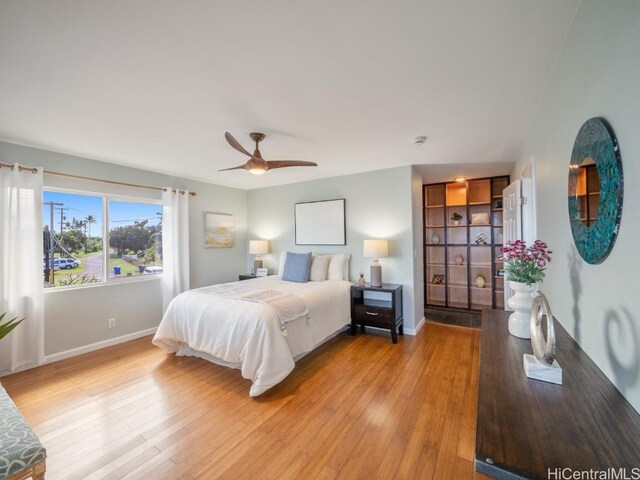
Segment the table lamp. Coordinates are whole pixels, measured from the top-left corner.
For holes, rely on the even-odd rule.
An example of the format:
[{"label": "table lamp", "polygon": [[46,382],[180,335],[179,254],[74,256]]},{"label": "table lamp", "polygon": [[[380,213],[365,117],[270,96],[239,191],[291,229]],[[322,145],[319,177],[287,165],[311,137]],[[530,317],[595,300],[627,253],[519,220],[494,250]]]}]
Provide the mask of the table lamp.
[{"label": "table lamp", "polygon": [[388,256],[388,241],[383,239],[368,239],[364,241],[363,256],[373,258],[373,260],[370,268],[371,276],[370,283],[372,287],[382,287],[381,266],[378,259],[379,258]]},{"label": "table lamp", "polygon": [[268,253],[268,240],[249,240],[249,254],[257,255],[254,260],[254,264],[252,273],[255,277],[257,269],[263,267],[263,259],[259,256]]}]

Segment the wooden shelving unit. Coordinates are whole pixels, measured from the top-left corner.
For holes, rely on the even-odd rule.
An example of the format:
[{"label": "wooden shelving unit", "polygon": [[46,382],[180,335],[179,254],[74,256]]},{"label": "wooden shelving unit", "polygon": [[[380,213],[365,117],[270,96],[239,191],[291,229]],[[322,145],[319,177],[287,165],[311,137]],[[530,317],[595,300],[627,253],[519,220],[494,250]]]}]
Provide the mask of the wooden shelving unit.
[{"label": "wooden shelving unit", "polygon": [[580,166],[577,187],[578,205],[580,214],[580,218],[584,225],[588,227],[597,219],[600,196],[599,188],[600,184],[596,164],[588,164]]},{"label": "wooden shelving unit", "polygon": [[[509,176],[501,176],[456,182],[424,185],[423,190],[424,210],[425,306],[478,310],[486,307],[503,308],[504,279],[500,274],[503,265],[497,260],[503,236],[502,225],[502,192],[509,184]],[[479,275],[485,279],[485,287],[478,287],[475,282]],[[455,212],[462,217],[457,224],[451,218]]]}]

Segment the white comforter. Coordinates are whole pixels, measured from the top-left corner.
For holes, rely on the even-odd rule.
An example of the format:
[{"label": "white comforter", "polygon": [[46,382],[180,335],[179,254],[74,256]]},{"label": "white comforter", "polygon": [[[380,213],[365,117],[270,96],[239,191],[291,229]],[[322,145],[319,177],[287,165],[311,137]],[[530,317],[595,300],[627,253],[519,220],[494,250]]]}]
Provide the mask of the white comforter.
[{"label": "white comforter", "polygon": [[253,381],[249,396],[258,396],[284,379],[295,368],[294,360],[309,352],[350,322],[349,281],[308,282],[304,284],[282,281],[278,275],[243,281],[246,286],[276,290],[299,296],[308,306],[309,318],[301,318],[287,323],[287,336],[282,335],[280,320],[272,306],[191,291],[182,293],[171,302],[153,340],[154,344],[166,351],[201,356],[217,363],[241,369],[243,377]]}]

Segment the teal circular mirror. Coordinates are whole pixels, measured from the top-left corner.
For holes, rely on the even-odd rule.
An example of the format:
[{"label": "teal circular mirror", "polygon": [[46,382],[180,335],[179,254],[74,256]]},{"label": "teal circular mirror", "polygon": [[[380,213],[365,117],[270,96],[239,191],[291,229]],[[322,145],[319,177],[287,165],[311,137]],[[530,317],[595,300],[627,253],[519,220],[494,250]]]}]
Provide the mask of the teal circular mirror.
[{"label": "teal circular mirror", "polygon": [[571,229],[575,245],[582,258],[590,264],[600,264],[606,259],[613,247],[619,230],[622,210],[623,194],[623,173],[619,146],[614,133],[609,124],[603,118],[595,117],[586,121],[581,127],[576,138],[572,152],[569,173],[568,205]]}]

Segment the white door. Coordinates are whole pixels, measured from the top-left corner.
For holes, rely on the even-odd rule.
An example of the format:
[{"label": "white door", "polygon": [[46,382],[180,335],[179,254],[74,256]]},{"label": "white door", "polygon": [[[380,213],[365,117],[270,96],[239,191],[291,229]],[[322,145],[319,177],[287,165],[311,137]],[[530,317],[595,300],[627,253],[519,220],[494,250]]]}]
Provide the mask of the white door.
[{"label": "white door", "polygon": [[[521,194],[521,180],[516,180],[503,190],[503,240],[505,244],[512,240],[522,239],[522,221],[520,200]],[[509,287],[506,279],[504,282],[504,300],[505,310],[510,310],[507,304],[507,299],[511,297],[513,293]]]}]

